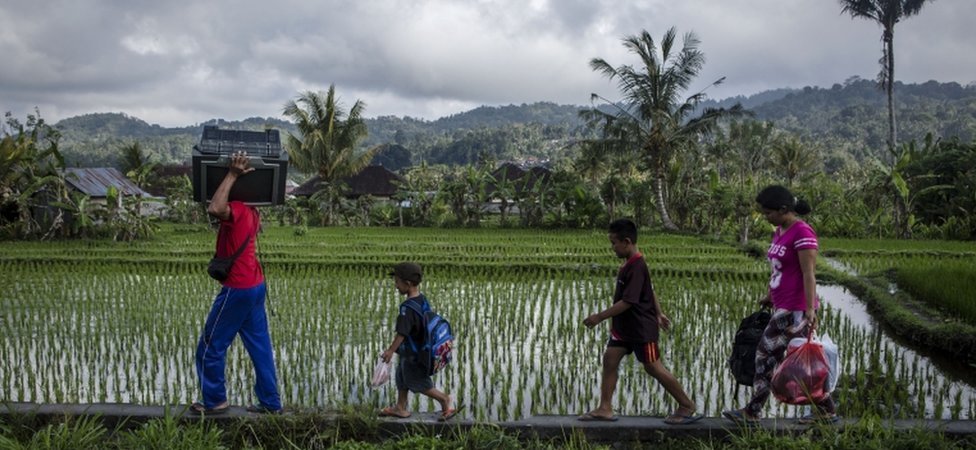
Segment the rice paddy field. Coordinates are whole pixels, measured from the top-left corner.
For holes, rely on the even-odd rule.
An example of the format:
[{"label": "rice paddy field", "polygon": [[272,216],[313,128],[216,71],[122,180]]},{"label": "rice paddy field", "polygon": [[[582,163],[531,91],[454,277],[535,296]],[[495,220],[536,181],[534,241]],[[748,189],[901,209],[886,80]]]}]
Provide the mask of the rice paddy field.
[{"label": "rice paddy field", "polygon": [[[609,306],[618,265],[603,231],[477,230],[346,228],[315,228],[300,236],[288,228],[268,227],[259,239],[259,254],[265,266],[273,315],[271,326],[283,402],[292,408],[330,408],[346,404],[387,405],[396,398],[393,384],[373,390],[368,385],[377,356],[391,343],[399,297],[387,272],[396,261],[414,260],[426,267],[423,289],[435,309],[451,321],[457,338],[454,362],[434,379],[437,385],[463,403],[466,418],[488,421],[513,420],[537,414],[579,414],[597,405],[601,357],[608,331],[608,322],[590,330],[581,324],[585,316]],[[0,402],[186,404],[198,399],[193,356],[200,330],[219,286],[206,275],[205,266],[214,248],[212,230],[169,226],[152,241],[127,244],[102,241],[64,242],[2,242],[0,251]],[[675,327],[660,340],[664,362],[709,417],[745,402],[749,389],[742,388],[738,399],[725,362],[739,321],[755,309],[755,301],[764,294],[769,271],[765,262],[748,256],[731,245],[687,236],[644,234],[640,239],[659,298]],[[843,415],[874,413],[887,417],[973,418],[976,414],[974,386],[942,371],[923,354],[898,346],[860,314],[856,300],[824,287],[823,328],[839,346],[843,370],[837,397]],[[674,408],[673,402],[631,357],[622,365],[616,400],[619,414],[664,416]],[[232,404],[252,403],[253,368],[238,341],[228,351],[227,384]],[[766,415],[793,416],[797,408],[770,401]],[[411,408],[421,412],[439,408],[424,398],[411,395]]]},{"label": "rice paddy field", "polygon": [[912,297],[923,301],[955,318],[976,326],[976,242],[930,241],[890,241],[837,239],[824,241],[824,247],[831,249],[825,252],[834,260],[839,261],[851,271],[861,275],[871,275],[890,272],[898,288],[907,291]]}]

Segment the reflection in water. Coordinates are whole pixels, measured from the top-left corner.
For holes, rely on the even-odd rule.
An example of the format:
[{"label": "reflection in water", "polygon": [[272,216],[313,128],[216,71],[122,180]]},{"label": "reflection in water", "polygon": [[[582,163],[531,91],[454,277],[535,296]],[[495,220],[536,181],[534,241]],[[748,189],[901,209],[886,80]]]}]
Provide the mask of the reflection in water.
[{"label": "reflection in water", "polygon": [[[881,349],[887,359],[896,365],[892,372],[901,374],[899,381],[908,385],[928,384],[926,399],[926,416],[934,415],[935,405],[939,403],[932,395],[940,391],[948,392],[948,399],[958,399],[961,405],[967,405],[976,398],[976,370],[966,362],[928,349],[919,348],[895,336],[871,316],[865,305],[845,288],[841,286],[828,286],[818,285],[817,291],[823,302],[827,314],[836,313],[850,329],[846,334],[850,336],[863,336],[867,338],[855,340]],[[842,358],[856,359],[858,354],[864,353],[856,349],[844,348],[844,342],[837,342]],[[944,404],[941,416],[947,418],[954,404]],[[845,374],[854,374],[849,364],[841,368]],[[925,379],[912,379],[924,375]]]},{"label": "reflection in water", "polygon": [[[22,292],[0,312],[0,322],[9,330],[0,341],[0,400],[48,402],[130,402],[146,404],[190,403],[199,392],[192,366],[201,313],[208,298],[200,293],[200,277],[188,277],[147,293],[144,303],[122,302],[117,293],[134,290],[130,278],[102,276],[52,281],[10,280],[10,292]],[[463,417],[478,420],[513,420],[536,414],[579,414],[596,406],[599,396],[601,355],[606,345],[608,323],[589,330],[581,324],[584,317],[609,306],[614,280],[567,272],[554,275],[531,273],[498,280],[459,277],[426,282],[425,289],[438,311],[450,319],[458,340],[454,363],[436,376],[436,383],[465,405]],[[386,282],[364,283],[360,275],[332,274],[289,278],[272,283],[280,314],[272,321],[276,359],[284,403],[297,407],[332,407],[347,403],[384,407],[397,396],[392,384],[373,390],[367,386],[376,358],[389,342],[399,298]],[[744,404],[751,389],[742,388],[737,399],[726,362],[735,330],[765,291],[763,281],[731,274],[712,274],[708,278],[670,276],[655,280],[655,288],[675,327],[661,338],[662,359],[707,416],[717,416],[722,409]],[[973,418],[976,402],[972,370],[891,339],[857,299],[841,287],[819,286],[825,306],[822,323],[838,346],[845,380],[878,366],[906,392],[913,404],[925,404],[926,417],[950,417]],[[663,415],[675,406],[657,382],[645,374],[631,356],[622,363],[615,402],[619,415]],[[241,344],[231,347],[227,370],[228,393],[233,404],[249,404],[254,370]],[[439,407],[422,396],[412,395],[410,408],[420,413],[434,411]],[[789,417],[797,409],[768,402],[766,416]]]}]

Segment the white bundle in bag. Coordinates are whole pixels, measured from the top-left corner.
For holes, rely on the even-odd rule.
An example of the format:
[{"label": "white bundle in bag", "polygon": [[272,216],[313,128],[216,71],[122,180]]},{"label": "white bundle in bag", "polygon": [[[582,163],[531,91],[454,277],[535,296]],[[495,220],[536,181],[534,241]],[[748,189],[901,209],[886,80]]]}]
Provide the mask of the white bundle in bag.
[{"label": "white bundle in bag", "polygon": [[383,361],[381,357],[374,368],[371,383],[372,388],[377,388],[389,382],[390,378],[391,364]]},{"label": "white bundle in bag", "polygon": [[833,392],[837,384],[839,378],[840,368],[839,358],[837,346],[827,334],[824,334],[821,340],[825,354],[827,358],[829,367],[829,374],[827,384],[827,388],[828,392]]}]

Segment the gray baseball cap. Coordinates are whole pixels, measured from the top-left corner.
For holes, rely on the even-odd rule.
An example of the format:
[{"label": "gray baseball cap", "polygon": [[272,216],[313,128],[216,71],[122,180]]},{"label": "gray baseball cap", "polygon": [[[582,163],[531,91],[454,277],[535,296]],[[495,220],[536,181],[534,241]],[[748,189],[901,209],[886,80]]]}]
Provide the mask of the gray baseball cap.
[{"label": "gray baseball cap", "polygon": [[391,276],[396,276],[403,280],[410,281],[416,283],[420,283],[422,279],[422,269],[419,264],[412,262],[402,262],[394,266],[393,271],[388,274]]}]

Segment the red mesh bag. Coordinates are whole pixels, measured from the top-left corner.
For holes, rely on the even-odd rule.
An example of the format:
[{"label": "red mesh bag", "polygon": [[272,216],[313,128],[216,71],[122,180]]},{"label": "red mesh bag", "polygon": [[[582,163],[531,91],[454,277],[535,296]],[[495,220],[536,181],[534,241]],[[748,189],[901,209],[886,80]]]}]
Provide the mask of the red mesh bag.
[{"label": "red mesh bag", "polygon": [[784,360],[774,371],[771,381],[771,391],[779,402],[797,405],[820,403],[830,394],[826,389],[829,373],[829,365],[822,346],[819,342],[812,342],[812,333],[808,337],[807,342],[800,346],[790,350]]}]

